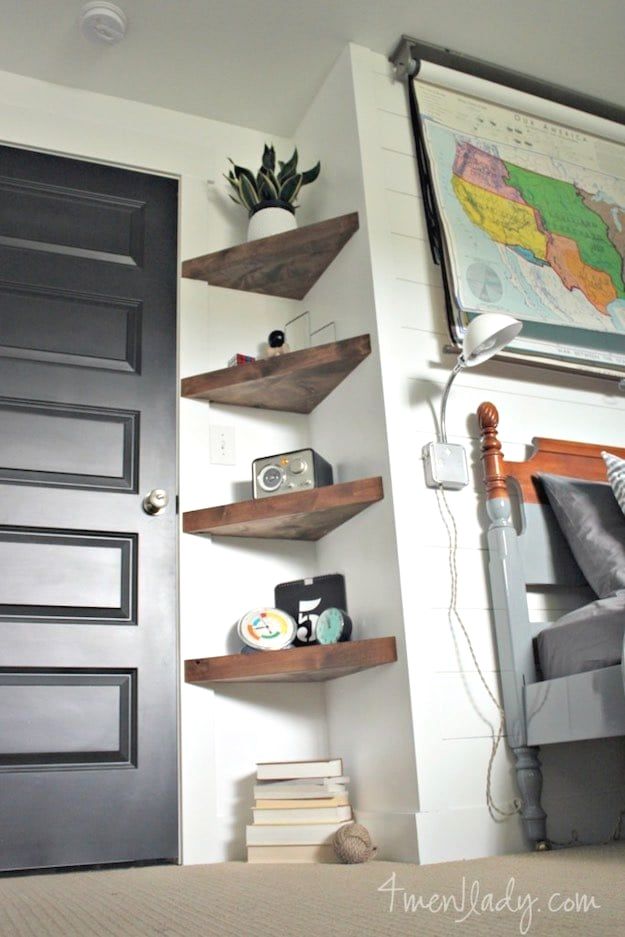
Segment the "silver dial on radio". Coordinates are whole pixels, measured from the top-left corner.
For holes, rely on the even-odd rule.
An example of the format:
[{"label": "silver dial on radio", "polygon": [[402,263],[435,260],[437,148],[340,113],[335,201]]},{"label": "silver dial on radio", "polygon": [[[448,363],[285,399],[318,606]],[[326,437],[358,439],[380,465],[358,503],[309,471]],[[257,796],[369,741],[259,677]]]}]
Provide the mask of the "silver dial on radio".
[{"label": "silver dial on radio", "polygon": [[262,489],[267,492],[272,492],[277,490],[282,485],[284,478],[284,473],[282,469],[275,465],[271,464],[264,467],[259,474],[258,481]]},{"label": "silver dial on radio", "polygon": [[295,458],[290,462],[289,469],[290,473],[297,475],[301,474],[306,471],[307,467],[307,462],[302,458]]}]

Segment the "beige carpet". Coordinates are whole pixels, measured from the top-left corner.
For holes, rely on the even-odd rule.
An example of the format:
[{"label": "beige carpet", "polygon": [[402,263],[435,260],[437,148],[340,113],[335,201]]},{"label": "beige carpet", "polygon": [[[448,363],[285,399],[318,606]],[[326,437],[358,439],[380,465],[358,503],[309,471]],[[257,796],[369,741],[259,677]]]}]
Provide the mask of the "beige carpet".
[{"label": "beige carpet", "polygon": [[375,861],[365,866],[263,866],[234,863],[208,866],[158,867],[0,878],[0,937],[196,937],[373,937],[463,935],[615,935],[625,933],[625,846],[615,845],[420,867]]}]

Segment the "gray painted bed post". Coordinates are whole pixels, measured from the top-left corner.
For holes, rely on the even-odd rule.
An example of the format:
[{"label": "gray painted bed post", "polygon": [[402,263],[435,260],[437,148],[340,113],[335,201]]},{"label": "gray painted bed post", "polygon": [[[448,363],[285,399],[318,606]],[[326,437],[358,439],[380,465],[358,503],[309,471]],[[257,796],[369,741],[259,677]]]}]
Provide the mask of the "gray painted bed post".
[{"label": "gray painted bed post", "polygon": [[506,483],[503,456],[497,434],[499,415],[493,403],[482,403],[478,410],[484,478],[490,524],[488,532],[489,572],[495,620],[496,639],[508,745],[514,754],[517,782],[522,801],[521,814],[527,837],[536,850],[549,848],[546,830],[546,815],[541,805],[542,773],[537,748],[528,746],[524,690],[525,683],[536,682],[532,637],[527,602],[526,588],[517,536],[511,517],[511,505]]}]

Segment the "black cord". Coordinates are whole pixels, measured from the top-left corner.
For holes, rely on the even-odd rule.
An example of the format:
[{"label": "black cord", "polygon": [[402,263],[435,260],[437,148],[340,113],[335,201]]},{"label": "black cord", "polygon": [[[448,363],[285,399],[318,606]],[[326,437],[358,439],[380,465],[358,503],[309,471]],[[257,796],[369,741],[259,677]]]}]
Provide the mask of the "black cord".
[{"label": "black cord", "polygon": [[407,80],[409,105],[419,180],[422,193],[429,243],[433,262],[441,268],[442,282],[450,332],[454,341],[459,342],[456,332],[454,311],[456,307],[451,292],[451,279],[447,268],[443,233],[433,185],[433,178],[422,128],[422,123],[413,79],[409,76]]},{"label": "black cord", "polygon": [[408,78],[408,92],[410,112],[414,138],[417,165],[424,206],[429,241],[433,262],[441,266],[441,236],[440,225],[425,148],[425,142],[423,136],[419,108],[412,78]]}]

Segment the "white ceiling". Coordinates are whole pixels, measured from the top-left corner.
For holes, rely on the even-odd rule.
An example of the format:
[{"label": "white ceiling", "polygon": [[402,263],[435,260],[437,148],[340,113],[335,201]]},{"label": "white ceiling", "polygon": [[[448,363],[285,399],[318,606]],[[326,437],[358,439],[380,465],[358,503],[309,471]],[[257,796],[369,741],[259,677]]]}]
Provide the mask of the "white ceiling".
[{"label": "white ceiling", "polygon": [[307,106],[345,44],[350,40],[387,55],[403,33],[619,104],[625,104],[625,5],[622,0],[361,0],[169,0],[116,0],[129,17],[128,35],[118,47],[97,46],[82,38],[76,25],[82,0],[1,0],[0,68],[74,87],[124,97],[284,135],[292,135]]}]

